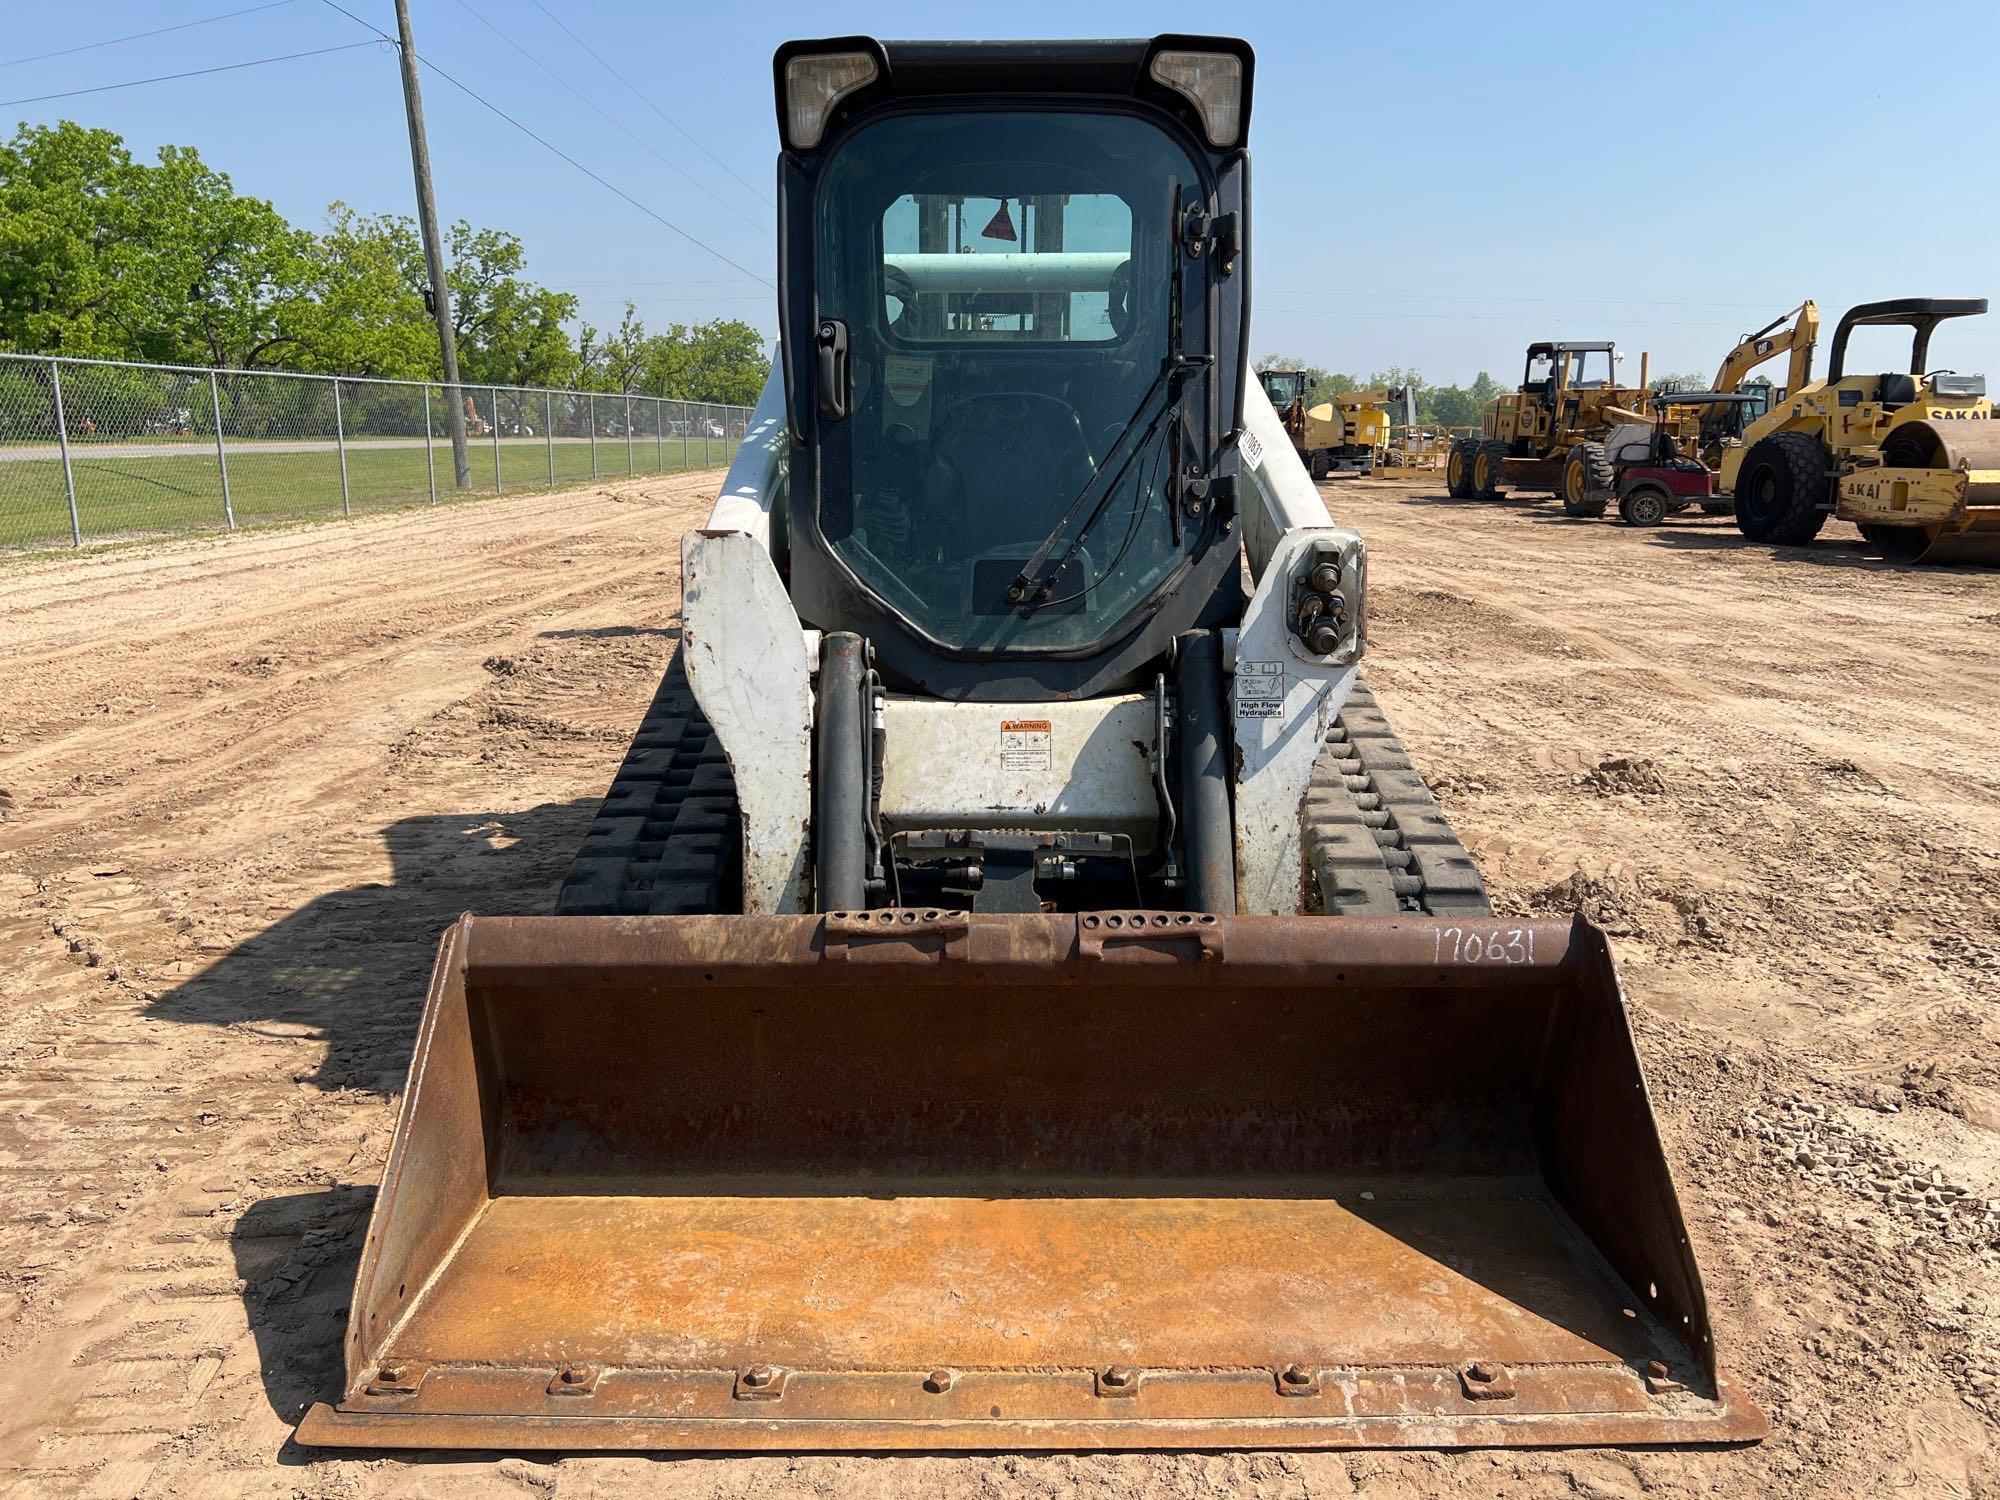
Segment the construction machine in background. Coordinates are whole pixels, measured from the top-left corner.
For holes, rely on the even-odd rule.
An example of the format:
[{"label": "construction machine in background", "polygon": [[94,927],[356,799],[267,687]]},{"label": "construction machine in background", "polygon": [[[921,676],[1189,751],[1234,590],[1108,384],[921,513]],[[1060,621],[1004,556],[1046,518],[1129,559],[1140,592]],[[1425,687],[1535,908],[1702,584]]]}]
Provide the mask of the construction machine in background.
[{"label": "construction machine in background", "polygon": [[[1742,337],[1722,359],[1710,390],[1671,390],[1652,395],[1650,420],[1631,412],[1604,436],[1601,446],[1610,463],[1595,472],[1601,487],[1588,493],[1590,503],[1613,502],[1625,524],[1646,528],[1695,505],[1708,515],[1734,514],[1734,503],[1717,483],[1726,454],[1742,447],[1744,433],[1771,410],[1779,394],[1808,384],[1819,324],[1817,307],[1810,299]],[[1783,388],[1750,378],[1764,363],[1788,353],[1787,383]]]},{"label": "construction machine in background", "polygon": [[[1691,1443],[1755,1439],[1763,1419],[1718,1366],[1710,1317],[1604,934],[1589,923],[1504,919],[1357,672],[1367,633],[1364,543],[1332,520],[1248,363],[1250,48],[1231,39],[1171,35],[1147,42],[791,43],[779,50],[780,359],[707,524],[684,535],[681,648],[550,916],[464,917],[444,935],[348,1316],[343,1394],[301,1423],[304,1444],[501,1449],[1047,1449]],[[955,222],[992,225],[1005,207],[1018,238],[948,249]]]},{"label": "construction machine in background", "polygon": [[1444,475],[1453,445],[1477,429],[1456,428],[1442,424],[1406,424],[1392,429],[1388,444],[1374,471],[1376,477],[1400,479],[1434,480]]},{"label": "construction machine in background", "polygon": [[[1810,299],[1740,339],[1722,359],[1709,391],[1719,396],[1742,396],[1750,399],[1713,402],[1702,414],[1700,432],[1702,461],[1719,474],[1724,453],[1730,446],[1741,446],[1744,433],[1786,395],[1802,390],[1809,384],[1820,325],[1817,303]],[[1776,387],[1750,379],[1754,372],[1779,355],[1788,355],[1785,384]]]},{"label": "construction machine in background", "polygon": [[[1561,499],[1565,513],[1575,517],[1601,516],[1615,477],[1604,441],[1615,426],[1625,423],[1649,424],[1646,356],[1642,354],[1638,386],[1618,385],[1619,352],[1611,341],[1557,341],[1529,345],[1522,383],[1515,392],[1495,399],[1483,416],[1480,434],[1454,442],[1446,458],[1446,489],[1455,498],[1495,499],[1507,488],[1548,491]],[[1690,417],[1684,436],[1691,440],[1698,434]]]},{"label": "construction machine in background", "polygon": [[1652,397],[1652,423],[1622,423],[1612,429],[1603,442],[1610,461],[1610,489],[1593,493],[1592,502],[1615,503],[1621,519],[1632,527],[1657,526],[1668,516],[1694,506],[1711,515],[1732,513],[1734,504],[1717,490],[1717,476],[1704,457],[1686,448],[1682,436],[1692,415],[1703,433],[1742,430],[1745,413],[1769,409],[1766,393],[1755,391],[1662,392]]},{"label": "construction machine in background", "polygon": [[1407,387],[1338,393],[1325,402],[1307,404],[1315,393],[1308,373],[1296,370],[1267,370],[1258,372],[1258,380],[1280,417],[1287,435],[1315,482],[1339,473],[1372,474],[1386,452],[1396,411],[1406,426],[1415,421],[1414,390]]},{"label": "construction machine in background", "polygon": [[[1811,542],[1831,515],[1857,524],[1866,540],[1893,560],[2000,562],[2000,433],[1983,375],[1927,369],[1932,332],[1947,319],[1986,313],[1987,299],[1922,297],[1862,304],[1849,309],[1835,326],[1825,378],[1795,384],[1784,401],[1748,428],[1721,456],[1720,487],[1732,494],[1739,530],[1754,540],[1795,546]],[[1907,372],[1848,374],[1847,347],[1856,327],[1909,326],[1912,342]]]}]

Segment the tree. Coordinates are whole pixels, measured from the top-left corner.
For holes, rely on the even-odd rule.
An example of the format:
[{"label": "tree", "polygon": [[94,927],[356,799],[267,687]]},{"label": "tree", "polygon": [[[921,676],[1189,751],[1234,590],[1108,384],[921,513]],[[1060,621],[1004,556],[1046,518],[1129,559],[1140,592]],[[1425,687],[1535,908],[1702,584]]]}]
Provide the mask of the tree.
[{"label": "tree", "polygon": [[772,369],[762,335],[751,325],[739,319],[716,319],[689,327],[671,325],[664,337],[678,347],[677,366],[670,374],[663,369],[660,383],[648,386],[656,394],[692,400],[743,405],[755,404]]},{"label": "tree", "polygon": [[[116,134],[67,123],[22,127],[0,149],[0,348],[248,369],[273,368],[410,379],[442,377],[426,259],[415,223],[404,215],[363,213],[336,201],[320,233],[294,228],[267,201],[241,194],[192,149],[166,145],[152,166],[136,161]],[[578,384],[720,402],[753,402],[769,370],[761,338],[749,324],[725,319],[650,336],[632,307],[608,339],[586,323],[571,337],[578,301],[528,279],[520,237],[460,220],[447,230],[447,281],[463,379],[469,384],[562,386]]]},{"label": "tree", "polygon": [[1708,390],[1708,377],[1696,372],[1655,376],[1648,383],[1648,389],[1655,394],[1666,394]]},{"label": "tree", "polygon": [[501,230],[477,230],[461,219],[449,229],[447,276],[462,373],[468,381],[518,385],[566,385],[575,382],[580,370],[578,352],[562,326],[578,313],[576,297],[538,286],[524,278],[525,250],[520,237]]},{"label": "tree", "polygon": [[1271,370],[1303,370],[1310,384],[1308,401],[1327,400],[1334,396],[1363,389],[1355,376],[1327,370],[1307,363],[1299,357],[1286,355],[1268,355],[1255,360],[1255,369],[1260,372]]},{"label": "tree", "polygon": [[137,163],[115,134],[64,122],[52,127],[24,126],[0,152],[0,339],[16,349],[230,366],[275,362],[287,341],[281,310],[299,295],[306,240],[266,201],[240,195],[191,148],[162,147],[155,167]]},{"label": "tree", "polygon": [[54,127],[22,127],[0,151],[0,340],[9,351],[34,352],[59,349],[86,357],[128,353],[131,318],[126,301],[133,289],[118,273],[137,229],[129,207],[129,185],[138,168],[115,133],[64,123]]},{"label": "tree", "polygon": [[442,374],[436,330],[411,267],[423,266],[421,245],[411,220],[389,215],[364,216],[339,201],[329,207],[327,229],[313,240],[308,253],[311,296],[286,310],[297,367],[324,373],[346,373],[404,379],[436,379]]},{"label": "tree", "polygon": [[671,399],[747,405],[755,403],[771,371],[762,336],[753,326],[740,320],[718,319],[699,325],[670,324],[662,333],[648,333],[633,304],[627,303],[617,331],[607,335],[585,323],[579,345],[583,383],[590,389],[652,395]]}]

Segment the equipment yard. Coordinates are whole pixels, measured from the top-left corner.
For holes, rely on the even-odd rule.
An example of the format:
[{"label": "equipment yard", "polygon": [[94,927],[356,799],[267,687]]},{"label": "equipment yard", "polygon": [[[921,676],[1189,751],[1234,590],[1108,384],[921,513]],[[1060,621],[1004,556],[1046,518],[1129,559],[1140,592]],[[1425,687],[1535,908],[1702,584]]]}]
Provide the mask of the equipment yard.
[{"label": "equipment yard", "polygon": [[459,913],[545,913],[678,641],[679,534],[704,518],[719,483],[713,472],[498,499],[436,518],[392,513],[330,528],[150,545],[0,568],[0,1160],[8,1190],[0,1238],[0,1491],[37,1496],[885,1495],[1148,1494],[1591,1496],[2000,1495],[2000,760],[2000,622],[1988,574],[1880,564],[1845,524],[1783,554],[1743,541],[1728,518],[1682,519],[1643,534],[1564,519],[1555,503],[1455,504],[1436,481],[1336,480],[1320,492],[1370,549],[1367,679],[1478,864],[1502,916],[1587,914],[1612,934],[1725,1362],[1772,1422],[1767,1441],[1741,1450],[691,1458],[304,1451],[289,1436],[307,1403],[339,1394],[342,1325],[438,934]]}]

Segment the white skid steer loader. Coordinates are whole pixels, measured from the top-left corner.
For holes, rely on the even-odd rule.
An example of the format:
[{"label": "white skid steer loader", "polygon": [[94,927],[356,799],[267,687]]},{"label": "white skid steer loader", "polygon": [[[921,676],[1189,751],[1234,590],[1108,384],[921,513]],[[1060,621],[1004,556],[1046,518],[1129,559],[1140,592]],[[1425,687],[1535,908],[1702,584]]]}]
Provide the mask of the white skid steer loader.
[{"label": "white skid steer loader", "polygon": [[1495,918],[1476,872],[1356,674],[1365,636],[1365,548],[1330,518],[1248,365],[1250,49],[1231,39],[1171,36],[1136,42],[791,43],[777,53],[782,354],[707,526],[685,537],[683,645],[550,917],[464,918],[445,935],[351,1308],[344,1393],[306,1417],[302,1442],[377,1448],[1004,1449],[1730,1442],[1762,1435],[1757,1408],[1718,1371],[1709,1318],[1604,936],[1590,925]]}]

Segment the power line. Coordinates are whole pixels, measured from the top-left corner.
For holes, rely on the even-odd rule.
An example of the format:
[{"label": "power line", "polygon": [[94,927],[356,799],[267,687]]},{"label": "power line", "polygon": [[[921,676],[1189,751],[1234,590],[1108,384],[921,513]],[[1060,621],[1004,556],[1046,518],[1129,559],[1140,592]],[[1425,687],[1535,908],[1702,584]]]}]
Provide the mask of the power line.
[{"label": "power line", "polygon": [[763,202],[769,201],[765,194],[747,182],[614,68],[539,0],[530,0],[540,11],[581,49],[596,61],[630,92],[644,103],[671,127],[733,180]]},{"label": "power line", "polygon": [[370,42],[357,42],[164,75],[5,101],[0,101],[0,108],[43,102],[227,72],[282,62],[333,54],[376,45]]},{"label": "power line", "polygon": [[1407,292],[1370,290],[1353,292],[1318,289],[1289,289],[1273,291],[1269,295],[1295,297],[1319,297],[1414,300],[1419,301],[1473,301],[1489,303],[1527,303],[1556,305],[1651,306],[1687,308],[1769,308],[1771,302],[1695,301],[1630,298],[1535,297],[1483,293],[1463,294],[1432,292]]},{"label": "power line", "polygon": [[565,152],[431,61],[419,55],[418,60],[428,69],[600,185],[686,241],[768,288],[775,290],[774,284],[683,229]]},{"label": "power line", "polygon": [[[600,185],[680,237],[754,281],[774,291],[774,284],[681,228],[565,152],[421,54],[413,54],[419,63],[491,112]],[[401,44],[333,0],[321,1],[393,45]]]},{"label": "power line", "polygon": [[292,4],[296,0],[266,0],[268,2],[233,11],[150,30],[1,62],[0,68],[48,60],[206,25]]},{"label": "power line", "polygon": [[753,220],[709,189],[643,137],[631,130],[599,106],[586,94],[572,85],[464,0],[456,0],[458,6],[593,111],[644,149],[721,207],[756,229],[766,232],[770,227]]},{"label": "power line", "polygon": [[[1350,312],[1336,308],[1272,308],[1263,305],[1257,312],[1271,312],[1287,318],[1364,318],[1378,322],[1405,322],[1409,320],[1425,320],[1429,322],[1520,322],[1530,317],[1552,324],[1570,324],[1587,321],[1582,318],[1565,318],[1559,314],[1537,314],[1533,312]],[[1619,328],[1734,328],[1734,322],[1665,322],[1656,318],[1621,318]],[[1600,318],[1590,318],[1589,322],[1600,322]]]}]

